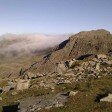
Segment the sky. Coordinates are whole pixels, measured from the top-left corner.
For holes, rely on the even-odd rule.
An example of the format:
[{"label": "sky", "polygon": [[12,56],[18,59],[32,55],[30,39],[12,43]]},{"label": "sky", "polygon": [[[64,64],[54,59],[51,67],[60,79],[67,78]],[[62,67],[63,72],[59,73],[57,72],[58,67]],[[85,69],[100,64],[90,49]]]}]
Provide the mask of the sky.
[{"label": "sky", "polygon": [[54,34],[73,33],[75,33],[84,30],[104,29],[111,31],[112,31],[112,0],[0,0],[0,34],[9,33],[14,33],[18,34],[25,33],[35,33]]}]

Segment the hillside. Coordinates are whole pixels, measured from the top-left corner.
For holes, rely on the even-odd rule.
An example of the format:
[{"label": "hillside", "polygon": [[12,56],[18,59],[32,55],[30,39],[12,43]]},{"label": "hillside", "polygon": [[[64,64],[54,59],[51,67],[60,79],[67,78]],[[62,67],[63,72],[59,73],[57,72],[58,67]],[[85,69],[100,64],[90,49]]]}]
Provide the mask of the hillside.
[{"label": "hillside", "polygon": [[112,55],[111,57],[112,49],[112,35],[108,31],[104,30],[94,30],[92,31],[81,32],[72,36],[67,40],[64,41],[60,44],[55,47],[53,47],[49,53],[41,55],[25,56],[14,58],[5,58],[0,61],[0,112],[18,112],[16,111],[25,112],[83,112],[111,112],[112,108]]},{"label": "hillside", "polygon": [[0,36],[0,76],[4,76],[5,77],[11,75],[9,74],[13,74],[13,76],[17,76],[18,75],[21,68],[26,68],[31,64],[36,62],[41,57],[42,57],[52,51],[53,47],[54,47],[60,43],[69,37],[67,36],[71,34],[56,35],[52,35],[38,34],[5,34]]},{"label": "hillside", "polygon": [[[13,49],[8,50],[9,55],[10,54],[14,54],[12,52],[13,50],[17,52],[18,55],[18,52],[20,56],[17,58],[17,56],[15,56],[16,58],[8,58],[0,61],[1,65],[0,64],[0,69],[1,73],[0,74],[7,74],[7,72],[8,70],[8,73],[13,74],[13,73],[18,75],[21,68],[24,69],[30,68],[29,67],[29,66],[36,62],[38,64],[36,64],[28,70],[34,73],[38,72],[42,73],[45,72],[53,72],[55,67],[55,65],[57,62],[71,59],[80,57],[81,55],[90,54],[101,54],[99,53],[107,54],[112,51],[112,36],[109,31],[103,30],[105,29],[99,29],[101,30],[96,30],[79,32],[78,34],[73,35],[66,40],[61,43],[55,47],[52,47],[48,49],[43,49],[43,53],[40,54],[44,54],[39,56],[38,53],[38,44],[33,50],[32,46],[33,44],[37,44],[43,40],[41,38],[41,41],[34,41],[35,39],[31,41],[31,37],[28,41],[28,37],[26,38],[20,38],[18,39],[17,37],[13,36],[13,40],[12,37],[7,41],[7,38],[5,39],[4,40],[7,44],[3,44],[2,48],[7,48],[7,49],[11,47],[9,46],[13,46],[12,49],[15,46],[22,44],[25,40],[25,45],[23,44],[19,50],[18,47],[15,47],[15,49]],[[61,39],[58,39],[62,37],[59,37],[57,35],[57,39],[51,41],[54,42],[50,44],[51,46],[51,44],[55,46],[57,44],[53,44],[59,42],[60,40],[64,40],[65,37]],[[28,50],[29,46],[28,48],[29,43],[30,43],[32,50],[30,49]],[[46,42],[46,38],[41,46]],[[5,54],[4,51],[2,52],[6,55],[7,55],[7,51]],[[37,51],[37,54],[36,52],[34,53],[33,51]],[[30,53],[28,56],[27,53],[30,52]],[[9,64],[11,62],[10,66],[9,68]],[[8,44],[8,48],[6,45]],[[31,55],[33,52],[33,56]],[[17,67],[15,70],[15,66]],[[0,56],[5,57],[1,55],[0,55]],[[3,40],[2,41],[0,41],[1,42],[3,42]],[[24,56],[22,56],[23,54],[24,54]],[[57,40],[56,42],[54,41]],[[49,43],[51,42],[50,40]],[[25,54],[24,53],[26,53],[26,56]],[[3,50],[5,49],[1,49]],[[10,40],[12,41],[9,41]],[[13,45],[14,43],[14,46]]]}]

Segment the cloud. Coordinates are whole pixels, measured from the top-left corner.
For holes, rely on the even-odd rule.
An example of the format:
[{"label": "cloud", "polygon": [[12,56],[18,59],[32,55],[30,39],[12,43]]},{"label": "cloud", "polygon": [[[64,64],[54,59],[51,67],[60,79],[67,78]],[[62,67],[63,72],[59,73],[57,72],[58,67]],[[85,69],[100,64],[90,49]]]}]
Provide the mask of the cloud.
[{"label": "cloud", "polygon": [[0,36],[0,56],[2,57],[6,56],[4,57],[15,56],[20,56],[26,54],[32,55],[34,54],[38,54],[45,50],[49,48],[51,48],[57,45],[61,42],[65,40],[69,37],[69,34],[59,35],[52,35],[36,34],[26,34],[22,35],[10,34],[7,34]]}]

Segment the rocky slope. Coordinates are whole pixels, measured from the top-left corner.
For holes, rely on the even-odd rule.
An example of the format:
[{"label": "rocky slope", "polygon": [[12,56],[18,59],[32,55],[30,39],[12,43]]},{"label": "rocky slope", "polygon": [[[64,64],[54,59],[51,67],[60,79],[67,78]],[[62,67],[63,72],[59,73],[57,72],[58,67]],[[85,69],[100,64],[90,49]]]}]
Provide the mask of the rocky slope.
[{"label": "rocky slope", "polygon": [[[108,82],[109,79],[111,82],[112,74],[112,57],[103,54],[99,54],[97,55],[91,55],[86,57],[82,60],[73,58],[73,59],[68,60],[57,63],[56,63],[55,67],[55,71],[52,73],[43,74],[37,73],[27,72],[23,75],[17,78],[8,79],[7,78],[5,83],[0,83],[0,87],[1,100],[0,104],[2,105],[13,102],[15,101],[14,105],[4,106],[3,107],[3,109],[11,108],[15,108],[13,106],[17,106],[19,103],[20,107],[20,112],[36,112],[40,111],[44,109],[47,110],[58,107],[64,107],[69,100],[69,97],[74,97],[78,94],[81,94],[81,92],[84,92],[84,94],[87,94],[85,88],[89,91],[88,95],[93,89],[93,85],[92,87],[91,85],[92,81],[98,80],[102,78],[106,78],[107,77],[107,87],[105,87],[106,85],[102,85],[102,83],[97,87],[101,88],[98,90],[94,88],[94,93],[95,95],[93,100],[92,98],[92,102],[102,102],[104,97],[110,95],[112,94],[112,83]],[[82,89],[84,90],[79,89],[79,85],[76,84],[80,84],[86,82],[85,83],[87,82],[86,86],[87,87]],[[112,100],[110,96],[109,96],[109,98],[104,101],[108,102],[108,100],[111,104]],[[7,101],[9,97],[15,97],[9,101]],[[104,92],[103,94],[99,92],[100,90]],[[18,101],[17,105],[15,105],[16,102]],[[91,87],[91,90],[89,89],[90,87]],[[93,95],[93,91],[91,94]],[[96,86],[95,83],[94,86]],[[96,82],[99,83],[101,82]]]},{"label": "rocky slope", "polygon": [[75,58],[77,58],[82,55],[91,54],[97,54],[101,53],[106,54],[111,53],[112,49],[112,35],[108,31],[101,29],[102,30],[97,30],[87,31],[81,32],[77,34],[72,36],[67,40],[66,40],[57,46],[51,53],[44,57],[43,61],[45,62],[41,63],[41,66],[37,67],[37,71],[44,72],[42,71],[47,72],[45,71],[50,72],[54,67],[56,62],[67,60]]},{"label": "rocky slope", "polygon": [[23,34],[19,35],[13,34],[5,34],[0,36],[0,76],[6,77],[10,75],[17,76],[21,68],[25,68],[29,65],[33,63],[36,63],[34,62],[39,60],[37,59],[40,57],[43,57],[39,55],[44,55],[52,51],[53,46],[54,47],[64,40],[67,39],[69,34],[57,35],[53,35],[35,34]]},{"label": "rocky slope", "polygon": [[70,112],[68,111],[85,112],[89,111],[92,112],[111,112],[112,108],[112,54],[111,56],[112,48],[112,35],[108,31],[104,30],[93,30],[95,31],[81,32],[69,38],[69,39],[63,42],[58,46],[51,51],[48,55],[41,56],[33,59],[27,67],[21,67],[21,69],[18,73],[18,77],[10,77],[0,78],[0,109],[5,110],[1,112],[8,112],[10,108],[12,112],[18,112],[16,111],[25,112]]}]

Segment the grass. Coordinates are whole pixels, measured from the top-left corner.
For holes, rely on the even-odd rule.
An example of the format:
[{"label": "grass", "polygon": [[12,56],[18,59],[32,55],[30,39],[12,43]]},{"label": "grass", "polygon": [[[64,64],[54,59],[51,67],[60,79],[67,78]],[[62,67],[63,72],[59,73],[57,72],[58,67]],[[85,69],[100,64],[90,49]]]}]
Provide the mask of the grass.
[{"label": "grass", "polygon": [[4,79],[1,80],[0,78],[0,86],[1,88],[7,85],[8,83],[6,79],[2,80]]},{"label": "grass", "polygon": [[23,69],[27,68],[32,64],[37,61],[37,62],[41,60],[43,56],[38,56],[40,55],[36,56],[32,56],[22,57],[12,58],[8,59],[10,58],[1,59],[0,62],[0,77],[5,77],[11,74],[15,76],[18,76],[21,69]]},{"label": "grass", "polygon": [[64,107],[59,108],[55,108],[47,110],[42,110],[39,112],[112,112],[112,103],[104,102],[95,102],[95,100],[98,94],[104,94],[108,92],[108,93],[112,93],[112,77],[110,76],[106,77],[102,77],[101,79],[88,80],[90,81],[80,83],[75,85],[76,84],[74,84],[67,86],[66,84],[67,89],[73,90],[77,90],[79,91],[77,95],[72,97],[69,97],[68,101]]},{"label": "grass", "polygon": [[111,112],[112,110],[112,103],[104,102],[96,102],[96,99],[98,95],[104,95],[102,94],[112,93],[112,76],[107,76],[97,79],[89,79],[85,82],[76,83],[68,84],[61,84],[56,86],[55,89],[54,93],[52,93],[50,89],[45,89],[41,88],[35,89],[37,88],[30,88],[30,89],[18,92],[18,94],[13,96],[11,93],[14,91],[7,92],[9,93],[2,94],[0,95],[3,99],[1,103],[0,101],[0,105],[5,105],[10,104],[14,102],[22,99],[25,98],[33,96],[37,96],[51,94],[55,94],[59,92],[66,91],[78,91],[78,95],[77,93],[76,96],[72,96],[68,98],[68,102],[66,103],[64,107],[58,108],[54,108],[46,110],[40,110],[40,112]]},{"label": "grass", "polygon": [[39,89],[34,88],[30,88],[30,89],[22,91],[20,91],[15,95],[10,94],[15,91],[11,91],[7,93],[1,94],[0,97],[3,97],[1,98],[4,100],[0,101],[0,106],[7,105],[9,105],[15,102],[16,101],[26,98],[30,97],[34,97],[44,95],[50,94],[48,93],[52,92],[48,89],[38,88]]}]

